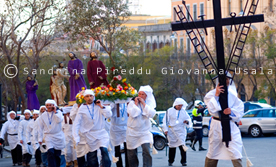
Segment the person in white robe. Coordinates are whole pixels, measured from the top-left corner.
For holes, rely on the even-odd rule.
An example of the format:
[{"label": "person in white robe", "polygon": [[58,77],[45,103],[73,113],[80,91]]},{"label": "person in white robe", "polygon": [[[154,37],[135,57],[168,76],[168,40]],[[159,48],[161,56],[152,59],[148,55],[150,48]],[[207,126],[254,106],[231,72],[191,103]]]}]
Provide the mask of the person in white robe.
[{"label": "person in white robe", "polygon": [[[205,167],[216,167],[219,160],[232,160],[233,166],[236,167],[242,167],[242,150],[243,142],[242,144],[241,134],[239,129],[235,122],[239,122],[244,114],[244,105],[242,101],[237,97],[237,93],[234,81],[233,83],[227,76],[226,83],[228,90],[228,108],[224,110],[224,114],[229,115],[231,119],[230,121],[231,137],[228,148],[222,140],[222,127],[221,125],[219,111],[221,111],[221,107],[219,101],[219,97],[220,93],[224,91],[222,86],[217,84],[216,88],[207,93],[205,97],[204,96],[204,101],[208,108],[209,113],[213,116],[210,126],[209,136],[208,138],[209,146],[208,151],[205,162]],[[229,76],[229,72],[227,75]]]},{"label": "person in white robe", "polygon": [[[78,163],[74,163],[78,165],[78,167],[85,167],[85,163],[86,163],[85,157],[88,152],[88,146],[87,146],[84,134],[83,134],[79,131],[80,142],[76,146],[77,162]],[[75,103],[72,108],[70,112],[70,117],[73,122],[73,125],[75,120],[75,119],[77,115],[79,107],[80,107],[80,104]]]},{"label": "person in white robe", "polygon": [[[36,141],[38,141],[38,134],[40,133],[38,133],[40,129],[39,123],[40,121],[40,117],[46,110],[46,106],[42,105],[43,106],[40,106],[39,112],[39,116],[35,122],[33,130],[34,130],[35,138]],[[39,146],[39,150],[41,151],[41,158],[43,166],[43,167],[47,167],[48,165],[47,155],[47,151],[46,146],[44,138],[41,144],[41,146],[39,143],[40,148]],[[42,134],[43,136],[43,133]]]},{"label": "person in white robe", "polygon": [[155,108],[156,106],[156,102],[154,97],[152,88],[148,85],[146,86],[141,86],[138,93],[138,97],[135,97],[134,100],[131,100],[127,108],[127,112],[129,116],[127,124],[126,139],[127,146],[128,162],[130,167],[139,167],[139,162],[137,154],[137,149],[140,145],[143,151],[142,156],[143,154],[143,167],[152,167],[152,157],[150,152],[150,148],[153,144],[153,136],[151,132],[150,133],[151,128],[151,124],[150,119],[154,116],[156,112]]},{"label": "person in white robe", "polygon": [[110,137],[111,143],[114,147],[115,153],[115,157],[118,157],[119,159],[119,160],[116,164],[117,167],[123,167],[123,164],[121,154],[121,145],[124,144],[125,162],[125,166],[128,167],[127,149],[126,142],[126,133],[128,117],[127,110],[127,104],[125,103],[121,103],[123,104],[119,104],[119,115],[117,112],[117,105],[116,103],[112,109],[112,113],[110,131]]},{"label": "person in white robe", "polygon": [[18,129],[20,121],[19,122],[19,117],[16,117],[16,113],[14,111],[10,111],[7,115],[7,122],[4,123],[1,130],[0,143],[3,144],[4,142],[4,137],[6,133],[8,134],[7,138],[11,151],[11,153],[13,164],[14,167],[17,163],[19,166],[22,165],[22,148],[21,144],[18,139]]},{"label": "person in white robe", "polygon": [[24,120],[21,121],[18,128],[18,139],[22,145],[23,162],[23,166],[30,166],[30,164],[29,164],[31,160],[33,152],[33,149],[30,143],[27,142],[27,127],[29,123],[31,120],[31,118],[30,118],[32,114],[30,110],[26,109],[24,112],[24,116],[25,116]]},{"label": "person in white robe", "polygon": [[48,99],[45,103],[45,104],[47,111],[43,113],[40,117],[39,124],[39,128],[40,130],[38,134],[38,140],[41,146],[43,140],[44,138],[45,142],[47,151],[48,166],[51,167],[56,167],[60,166],[60,160],[61,150],[65,148],[65,141],[64,134],[62,130],[62,125],[63,117],[62,112],[58,109],[55,101],[50,99]]},{"label": "person in white robe", "polygon": [[76,150],[74,148],[75,144],[73,138],[73,131],[72,133],[73,124],[72,120],[70,118],[70,112],[72,108],[72,106],[67,106],[62,108],[64,119],[62,123],[62,129],[64,133],[65,136],[66,146],[64,150],[65,158],[66,162],[66,166],[71,166],[75,160],[77,160]]},{"label": "person in white robe", "polygon": [[185,110],[188,105],[184,99],[180,98],[176,98],[174,102],[172,107],[167,110],[165,115],[163,119],[163,130],[167,136],[168,140],[169,150],[169,156],[168,165],[171,167],[175,159],[176,147],[179,147],[181,155],[181,159],[180,164],[181,162],[182,166],[187,166],[186,156],[186,152],[183,148],[182,146],[187,144],[185,144],[187,133],[187,128],[191,122],[191,118],[190,117]]},{"label": "person in white robe", "polygon": [[73,136],[77,146],[80,141],[79,131],[85,136],[85,140],[87,144],[88,148],[87,161],[88,166],[98,167],[99,165],[97,154],[97,149],[101,150],[102,159],[102,163],[103,167],[111,167],[111,162],[109,156],[108,150],[107,150],[109,142],[109,136],[105,128],[105,118],[108,118],[112,116],[111,107],[109,106],[102,106],[101,102],[100,100],[94,101],[94,91],[87,89],[83,94],[86,104],[82,104],[79,109],[76,117],[73,124]]},{"label": "person in white robe", "polygon": [[33,147],[33,149],[35,156],[36,162],[36,166],[38,167],[40,166],[42,162],[41,157],[41,152],[39,148],[39,144],[37,138],[37,134],[34,129],[36,128],[35,123],[38,119],[39,115],[39,110],[34,109],[33,115],[33,119],[28,123],[27,130],[27,143]]}]

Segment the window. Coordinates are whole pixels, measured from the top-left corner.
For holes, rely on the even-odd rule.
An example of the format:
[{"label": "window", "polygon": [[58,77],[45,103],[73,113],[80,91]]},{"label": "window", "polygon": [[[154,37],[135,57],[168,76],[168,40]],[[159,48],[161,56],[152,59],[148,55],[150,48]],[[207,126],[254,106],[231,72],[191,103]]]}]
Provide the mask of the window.
[{"label": "window", "polygon": [[243,11],[243,7],[242,0],[240,0],[240,3],[241,11]]},{"label": "window", "polygon": [[190,5],[186,5],[187,9],[186,14],[187,20],[190,21],[190,14],[189,16],[190,9]]},{"label": "window", "polygon": [[228,5],[229,9],[228,7],[229,13],[230,15],[231,11],[231,0],[228,0],[228,3],[229,7]]},{"label": "window", "polygon": [[[268,3],[269,8],[270,11],[273,12],[273,0],[269,0],[269,3],[268,1],[269,4]],[[252,2],[255,4],[256,4],[254,1]]]},{"label": "window", "polygon": [[197,20],[197,4],[193,4],[193,16],[194,20]]},{"label": "window", "polygon": [[256,109],[257,108],[262,108],[259,106],[254,104],[250,104],[248,107],[248,110]]},{"label": "window", "polygon": [[152,51],[155,51],[157,48],[157,43],[154,39],[154,41],[152,45]]},{"label": "window", "polygon": [[275,110],[262,110],[260,113],[262,112],[262,116],[260,117],[275,117],[275,113],[274,115]]},{"label": "window", "polygon": [[243,117],[256,117],[259,111],[257,110],[253,111],[251,111],[244,115]]},{"label": "window", "polygon": [[191,42],[189,38],[187,36],[186,41],[186,50],[187,56],[190,56],[191,44]]},{"label": "window", "polygon": [[204,15],[204,3],[200,3],[200,15]]},{"label": "window", "polygon": [[[183,18],[184,17],[182,13],[180,13],[180,18]],[[183,12],[183,6],[180,6],[181,11]]]},{"label": "window", "polygon": [[175,9],[177,9],[175,5],[173,8],[173,21],[176,21],[177,17],[177,15],[175,11]]},{"label": "window", "polygon": [[160,114],[159,115],[159,124],[163,124],[163,119],[165,115],[165,113],[163,114],[164,113]]},{"label": "window", "polygon": [[[196,46],[198,44],[196,39],[195,41],[194,39],[194,45]],[[194,53],[196,53],[196,47],[194,47]]]},{"label": "window", "polygon": [[184,41],[182,37],[180,40],[180,50],[182,54],[183,52]]}]

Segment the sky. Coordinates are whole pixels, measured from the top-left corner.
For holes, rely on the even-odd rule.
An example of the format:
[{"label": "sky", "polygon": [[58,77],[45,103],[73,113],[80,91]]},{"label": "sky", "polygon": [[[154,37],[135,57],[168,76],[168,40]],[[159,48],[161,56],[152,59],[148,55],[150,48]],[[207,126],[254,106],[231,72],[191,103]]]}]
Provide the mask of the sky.
[{"label": "sky", "polygon": [[140,0],[142,5],[142,9],[141,13],[146,14],[153,15],[170,16],[171,14],[171,0]]}]

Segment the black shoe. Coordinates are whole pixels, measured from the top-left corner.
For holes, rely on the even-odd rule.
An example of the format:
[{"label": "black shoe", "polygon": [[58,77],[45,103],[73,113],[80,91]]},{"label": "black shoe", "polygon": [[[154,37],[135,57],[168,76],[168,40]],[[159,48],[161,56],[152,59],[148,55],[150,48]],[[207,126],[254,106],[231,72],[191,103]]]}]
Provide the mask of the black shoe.
[{"label": "black shoe", "polygon": [[13,166],[16,166],[16,163],[14,163]]},{"label": "black shoe", "polygon": [[193,146],[195,145],[191,145],[191,149],[195,151],[196,151],[195,147]]},{"label": "black shoe", "polygon": [[206,151],[208,149],[206,149],[202,147],[201,148],[200,146],[199,151]]},{"label": "black shoe", "polygon": [[168,163],[168,166],[173,166],[173,163]]},{"label": "black shoe", "polygon": [[182,163],[182,166],[187,166],[187,164],[186,163]]},{"label": "black shoe", "polygon": [[22,162],[20,162],[19,161],[18,166],[21,166],[22,164]]}]

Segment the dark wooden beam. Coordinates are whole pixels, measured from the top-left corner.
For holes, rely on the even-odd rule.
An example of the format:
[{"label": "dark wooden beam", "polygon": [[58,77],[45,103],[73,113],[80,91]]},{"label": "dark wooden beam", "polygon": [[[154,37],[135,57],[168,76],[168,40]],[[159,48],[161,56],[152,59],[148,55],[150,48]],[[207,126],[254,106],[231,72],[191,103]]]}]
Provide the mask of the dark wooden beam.
[{"label": "dark wooden beam", "polygon": [[[252,19],[251,23],[263,22],[264,20],[264,16],[263,14],[259,14],[259,15],[239,17],[231,18],[223,18],[222,21],[222,26],[232,25],[236,25],[246,23],[250,23],[248,22]],[[175,22],[171,23],[172,29],[172,31],[178,31],[191,29],[200,28],[204,28],[202,21],[201,20],[199,21],[195,21],[194,24],[191,22],[189,22],[189,23],[191,27],[189,27],[188,23],[183,23],[183,25],[181,25],[181,22]],[[204,24],[206,28],[213,27],[215,27],[215,20],[211,19],[213,20],[204,20]],[[195,24],[196,26],[196,27],[194,26]],[[246,18],[247,17],[249,18]]]}]

